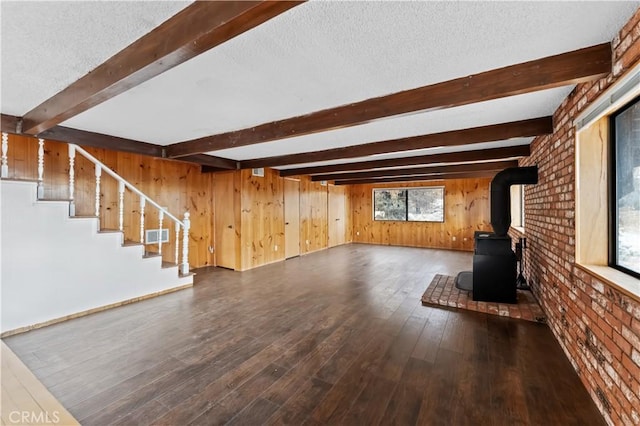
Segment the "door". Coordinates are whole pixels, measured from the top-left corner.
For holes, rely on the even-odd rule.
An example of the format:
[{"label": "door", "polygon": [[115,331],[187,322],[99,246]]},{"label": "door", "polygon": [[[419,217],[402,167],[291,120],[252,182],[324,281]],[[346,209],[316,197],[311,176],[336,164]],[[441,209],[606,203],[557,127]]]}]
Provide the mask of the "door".
[{"label": "door", "polygon": [[300,254],[300,181],[289,179],[284,179],[284,209],[285,231],[285,259],[301,255]]},{"label": "door", "polygon": [[235,188],[234,184],[235,172],[230,172],[226,173],[218,173],[215,177],[215,237],[216,242],[215,253],[217,266],[233,269],[237,269],[237,259],[238,237],[236,227],[235,212],[236,208],[235,203]]},{"label": "door", "polygon": [[329,185],[328,204],[329,237],[328,246],[333,247],[339,245],[345,244],[345,216],[345,200],[346,194],[345,187],[341,186]]}]

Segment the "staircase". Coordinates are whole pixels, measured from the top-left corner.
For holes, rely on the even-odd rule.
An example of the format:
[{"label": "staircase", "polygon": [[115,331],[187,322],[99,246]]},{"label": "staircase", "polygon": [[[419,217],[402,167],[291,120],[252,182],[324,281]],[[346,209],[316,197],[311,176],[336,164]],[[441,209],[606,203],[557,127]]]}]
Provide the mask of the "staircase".
[{"label": "staircase", "polygon": [[[2,285],[0,333],[5,336],[18,332],[190,286],[193,284],[193,274],[189,272],[188,249],[189,217],[187,212],[183,221],[179,220],[85,151],[74,145],[69,145],[70,159],[70,181],[69,200],[42,200],[42,151],[39,159],[38,180],[10,180],[4,177],[0,182],[1,281]],[[100,194],[100,179],[103,171],[117,180],[120,200],[120,229],[100,229],[100,197],[96,195],[96,216],[75,216],[73,160],[77,152],[96,164],[96,194]],[[175,235],[175,253],[165,253],[165,259],[172,256],[175,262],[163,261],[161,242],[152,246],[144,244],[144,224],[145,206],[157,207],[159,217],[159,229],[163,229],[163,220],[171,221]],[[140,198],[140,237],[139,241],[125,240],[123,229],[123,202],[125,190]],[[6,148],[3,134],[3,175],[6,176]],[[178,262],[179,244],[182,239],[182,263]]]}]

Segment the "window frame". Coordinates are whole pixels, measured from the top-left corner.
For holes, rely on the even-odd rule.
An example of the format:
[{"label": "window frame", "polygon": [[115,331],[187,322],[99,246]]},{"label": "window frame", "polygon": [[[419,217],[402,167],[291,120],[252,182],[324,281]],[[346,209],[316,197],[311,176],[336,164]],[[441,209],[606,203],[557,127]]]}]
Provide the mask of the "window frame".
[{"label": "window frame", "polygon": [[[372,188],[372,196],[371,200],[372,212],[372,220],[375,222],[398,222],[421,223],[445,223],[446,193],[446,188],[443,184],[437,186],[402,187],[391,187],[387,188],[383,187],[376,188]],[[442,193],[442,220],[409,220],[409,192],[413,190],[421,190],[424,189],[441,189]],[[406,191],[405,202],[405,219],[377,219],[375,214],[376,210],[376,205],[375,201],[376,191],[391,191],[389,190]]]},{"label": "window frame", "polygon": [[617,182],[618,180],[616,163],[617,159],[616,155],[617,147],[616,130],[615,122],[616,118],[631,108],[636,105],[640,105],[640,96],[637,96],[632,99],[613,112],[608,116],[609,126],[609,160],[608,158],[609,165],[608,188],[609,192],[608,225],[608,266],[633,277],[640,279],[640,272],[635,271],[618,264],[618,239],[619,217],[619,209],[617,193]]}]

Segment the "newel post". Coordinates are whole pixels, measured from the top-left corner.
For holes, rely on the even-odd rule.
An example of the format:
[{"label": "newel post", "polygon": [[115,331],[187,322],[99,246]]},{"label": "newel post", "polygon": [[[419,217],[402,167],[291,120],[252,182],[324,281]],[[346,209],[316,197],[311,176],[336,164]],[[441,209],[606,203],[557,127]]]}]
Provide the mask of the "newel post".
[{"label": "newel post", "polygon": [[45,155],[44,146],[44,139],[40,138],[38,140],[39,147],[38,150],[38,173],[37,194],[37,198],[40,199],[44,198],[43,173],[44,175],[44,153]]},{"label": "newel post", "polygon": [[184,214],[183,225],[183,245],[182,258],[181,272],[184,276],[189,273],[189,240],[190,220],[189,218],[191,213],[187,212]]},{"label": "newel post", "polygon": [[69,214],[71,217],[75,216],[75,204],[74,200],[75,184],[75,168],[74,170],[76,151],[74,145],[70,144],[68,145],[69,165],[69,198],[70,202],[69,207]]},{"label": "newel post", "polygon": [[8,178],[8,159],[7,155],[8,149],[8,133],[2,131],[2,138],[1,151],[2,155],[1,160],[1,172],[0,177],[4,178]]}]

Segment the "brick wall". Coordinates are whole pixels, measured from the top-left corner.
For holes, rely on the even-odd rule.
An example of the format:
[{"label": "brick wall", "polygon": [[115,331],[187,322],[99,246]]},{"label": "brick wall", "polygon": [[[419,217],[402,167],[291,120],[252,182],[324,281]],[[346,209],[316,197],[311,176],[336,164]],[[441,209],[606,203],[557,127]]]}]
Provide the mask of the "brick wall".
[{"label": "brick wall", "polygon": [[[632,298],[613,287],[596,279],[575,265],[575,130],[572,120],[622,75],[640,61],[640,9],[613,39],[614,59],[613,72],[605,78],[577,86],[554,114],[554,134],[536,138],[531,145],[532,155],[520,162],[522,166],[538,164],[539,170],[539,185],[527,186],[525,198],[525,228],[528,245],[525,255],[526,276],[548,317],[550,327],[606,420],[610,424],[640,424],[640,297]],[[521,235],[512,230],[513,238]]]}]

